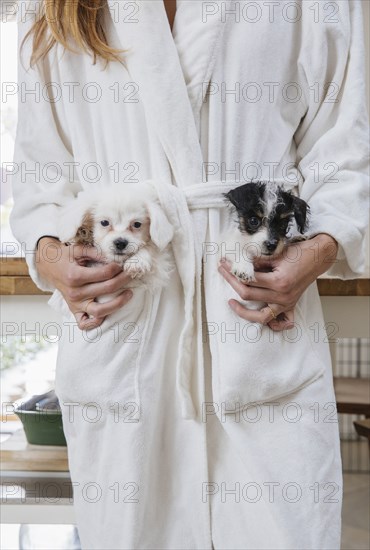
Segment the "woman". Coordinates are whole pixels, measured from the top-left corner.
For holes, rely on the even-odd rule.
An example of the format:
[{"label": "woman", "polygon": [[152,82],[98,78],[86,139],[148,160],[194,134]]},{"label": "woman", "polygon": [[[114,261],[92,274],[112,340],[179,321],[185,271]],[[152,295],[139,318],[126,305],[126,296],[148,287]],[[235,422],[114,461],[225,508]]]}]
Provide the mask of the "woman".
[{"label": "woman", "polygon": [[[46,15],[33,29],[34,42],[25,40],[21,59],[37,62],[32,69],[20,67],[19,123],[15,159],[20,168],[14,179],[15,204],[12,219],[13,232],[32,254],[26,254],[31,274],[41,289],[61,291],[71,314],[64,313],[57,372],[56,389],[62,405],[78,526],[83,548],[252,549],[329,549],[340,548],[341,466],[330,358],[316,279],[323,272],[349,279],[360,273],[364,266],[363,237],[366,226],[367,144],[363,74],[364,70],[361,7],[357,0],[322,5],[305,1],[271,3],[178,1],[174,18],[174,1],[75,1],[54,0],[45,3]],[[106,328],[112,315],[123,315],[133,291],[124,290],[128,279],[116,264],[87,268],[84,261],[96,251],[63,246],[58,242],[57,218],[61,205],[72,204],[78,191],[98,181],[101,186],[117,181],[127,185],[150,178],[167,186],[165,197],[176,187],[189,206],[183,213],[192,226],[191,247],[172,247],[178,265],[190,255],[196,262],[185,271],[189,284],[195,281],[192,337],[186,348],[192,355],[190,372],[176,368],[185,318],[184,280],[176,271],[165,289],[156,296],[135,372],[125,363],[126,344]],[[290,253],[257,265],[256,283],[244,285],[231,275],[226,264],[219,265],[216,250],[230,213],[216,201],[224,182],[234,187],[250,179],[283,181],[286,188],[295,188],[311,207],[310,239],[289,247]],[[261,311],[248,310],[236,300],[228,301],[228,289],[237,292],[241,300],[258,300],[269,304]],[[33,26],[34,15],[19,17],[20,42]],[[96,297],[118,291],[122,293],[109,303],[95,303]],[[52,41],[42,41],[47,30]]]}]

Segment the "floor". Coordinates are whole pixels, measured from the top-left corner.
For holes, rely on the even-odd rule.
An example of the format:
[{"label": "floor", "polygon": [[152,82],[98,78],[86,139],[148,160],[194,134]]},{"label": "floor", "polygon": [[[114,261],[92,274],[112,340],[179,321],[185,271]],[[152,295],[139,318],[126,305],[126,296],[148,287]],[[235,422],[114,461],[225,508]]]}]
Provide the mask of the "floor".
[{"label": "floor", "polygon": [[[370,475],[365,473],[357,474],[344,474],[344,490],[342,530],[342,550],[368,550],[370,547]],[[34,537],[39,540],[33,544],[27,546],[27,550],[34,549],[41,550],[44,548],[48,550],[67,550],[65,544],[61,546],[60,544],[64,537],[70,537],[70,528],[66,528],[66,533],[60,533],[59,537],[55,537],[55,526],[39,526],[34,532]],[[3,525],[1,531],[1,540],[0,547],[3,550],[19,550],[18,538],[19,534],[19,525]],[[67,548],[74,549],[78,547],[71,543]],[[56,529],[64,529],[61,525]],[[40,544],[41,539],[44,543]]]},{"label": "floor", "polygon": [[364,473],[358,474],[344,474],[344,491],[342,521],[342,550],[368,550],[370,547],[370,476]]}]

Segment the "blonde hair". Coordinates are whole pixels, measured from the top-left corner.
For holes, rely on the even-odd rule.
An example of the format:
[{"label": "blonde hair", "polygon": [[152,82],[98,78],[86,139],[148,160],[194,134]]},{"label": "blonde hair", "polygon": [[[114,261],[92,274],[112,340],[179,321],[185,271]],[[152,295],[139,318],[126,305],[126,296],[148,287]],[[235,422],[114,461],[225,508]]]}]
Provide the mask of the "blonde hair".
[{"label": "blonde hair", "polygon": [[26,39],[33,35],[33,44],[30,65],[32,66],[44,58],[57,42],[62,44],[66,50],[74,51],[69,42],[69,38],[73,39],[80,51],[89,52],[93,57],[93,63],[95,65],[98,57],[106,61],[121,60],[119,56],[124,50],[116,49],[108,45],[104,28],[104,13],[107,6],[107,0],[42,0],[42,7],[41,14],[27,34],[22,42],[22,46]]}]

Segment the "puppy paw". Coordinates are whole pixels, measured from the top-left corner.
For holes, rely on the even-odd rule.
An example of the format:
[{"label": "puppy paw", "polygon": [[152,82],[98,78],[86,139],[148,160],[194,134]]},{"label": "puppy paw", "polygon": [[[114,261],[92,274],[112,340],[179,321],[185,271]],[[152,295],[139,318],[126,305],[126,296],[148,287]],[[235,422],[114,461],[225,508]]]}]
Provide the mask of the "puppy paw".
[{"label": "puppy paw", "polygon": [[123,270],[127,273],[133,278],[143,276],[151,271],[152,267],[150,263],[144,259],[137,256],[133,256],[125,262],[123,266]]},{"label": "puppy paw", "polygon": [[254,274],[254,270],[245,270],[240,266],[233,266],[231,270],[232,274],[237,278],[244,283],[255,282],[256,280]]}]

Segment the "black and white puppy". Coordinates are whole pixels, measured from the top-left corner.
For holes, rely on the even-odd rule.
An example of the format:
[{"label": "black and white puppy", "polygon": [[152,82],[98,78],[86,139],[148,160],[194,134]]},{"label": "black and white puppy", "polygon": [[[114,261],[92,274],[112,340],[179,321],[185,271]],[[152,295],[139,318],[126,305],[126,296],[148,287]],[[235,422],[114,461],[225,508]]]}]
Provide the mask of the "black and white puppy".
[{"label": "black and white puppy", "polygon": [[236,277],[245,282],[255,280],[253,260],[258,257],[277,255],[281,253],[286,245],[291,242],[304,239],[304,233],[308,225],[309,207],[305,201],[285,190],[278,184],[271,182],[252,182],[237,187],[224,195],[230,205],[234,210],[237,216],[235,225],[225,237],[225,250],[223,256],[233,264],[231,271]]}]

